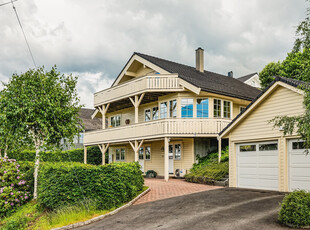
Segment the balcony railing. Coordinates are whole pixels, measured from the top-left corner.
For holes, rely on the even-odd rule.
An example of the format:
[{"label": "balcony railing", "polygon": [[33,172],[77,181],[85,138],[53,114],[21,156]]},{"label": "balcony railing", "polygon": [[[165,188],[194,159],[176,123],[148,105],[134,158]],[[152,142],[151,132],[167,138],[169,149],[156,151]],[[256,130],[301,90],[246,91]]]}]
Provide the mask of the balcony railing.
[{"label": "balcony railing", "polygon": [[98,92],[94,94],[94,103],[95,107],[99,105],[105,104],[135,95],[146,92],[154,92],[158,91],[163,92],[165,91],[170,92],[181,91],[185,88],[180,84],[183,81],[175,74],[169,74],[167,75],[156,75],[146,76],[140,77],[104,90]]},{"label": "balcony railing", "polygon": [[119,127],[93,131],[85,133],[84,142],[85,145],[92,145],[100,143],[114,143],[128,141],[132,140],[147,139],[165,137],[202,137],[215,136],[223,129],[227,126],[230,120],[220,119],[201,119],[197,118],[179,119],[164,119]]}]

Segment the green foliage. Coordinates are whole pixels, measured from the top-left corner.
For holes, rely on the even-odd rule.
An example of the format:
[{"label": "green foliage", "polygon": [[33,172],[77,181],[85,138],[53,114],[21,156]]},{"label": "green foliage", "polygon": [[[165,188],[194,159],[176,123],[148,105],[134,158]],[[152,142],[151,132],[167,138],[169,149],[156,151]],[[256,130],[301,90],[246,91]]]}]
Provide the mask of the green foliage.
[{"label": "green foliage", "polygon": [[[307,8],[307,17],[297,26],[296,33],[296,38],[293,49],[293,52],[297,52],[305,48],[310,48],[310,8]],[[308,1],[310,0],[305,0]]]},{"label": "green foliage", "polygon": [[15,159],[0,158],[0,217],[6,216],[11,213],[23,204],[30,199],[29,184],[26,180],[26,177],[28,177],[28,174],[26,175],[21,171],[20,166]]},{"label": "green foliage", "polygon": [[[42,152],[40,152],[40,160],[44,162],[71,162],[69,161],[83,163],[84,161],[84,149],[74,149],[72,150],[63,150],[65,151],[58,150]],[[94,146],[92,147],[88,147],[87,150],[87,163],[89,164],[98,165],[102,164],[102,154],[98,146]],[[20,152],[18,151],[13,151],[8,153],[8,157],[23,161],[33,161],[35,160],[35,156],[36,154],[34,150],[24,150]]]},{"label": "green foliage", "polygon": [[146,177],[149,178],[156,178],[157,176],[157,172],[153,170],[148,170],[146,173]]},{"label": "green foliage", "polygon": [[281,209],[279,213],[279,221],[284,224],[295,227],[310,227],[310,193],[302,190],[300,191],[295,191],[285,196],[281,205]]},{"label": "green foliage", "polygon": [[281,65],[281,63],[279,62],[272,62],[268,64],[264,67],[264,69],[259,73],[259,77],[261,82],[262,88],[263,88],[267,87],[274,79],[274,76],[276,76],[280,75]]},{"label": "green foliage", "polygon": [[96,201],[97,207],[99,209],[108,209],[112,207],[115,207],[133,198],[143,187],[144,180],[141,172],[139,163],[135,162],[129,163],[117,163],[100,166],[95,166],[78,163],[63,163],[46,163],[41,166],[39,178],[39,192],[38,201],[44,208],[53,209],[83,201],[85,199],[90,199]]}]

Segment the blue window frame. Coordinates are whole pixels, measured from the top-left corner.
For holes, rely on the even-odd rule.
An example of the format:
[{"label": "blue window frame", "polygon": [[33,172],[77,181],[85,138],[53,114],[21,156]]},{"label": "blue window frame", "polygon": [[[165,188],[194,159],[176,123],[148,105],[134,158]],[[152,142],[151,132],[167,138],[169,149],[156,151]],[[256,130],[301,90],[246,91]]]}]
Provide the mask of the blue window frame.
[{"label": "blue window frame", "polygon": [[192,118],[193,116],[193,99],[187,98],[186,99],[182,99],[181,102],[181,117],[184,118]]},{"label": "blue window frame", "polygon": [[209,114],[209,100],[207,99],[197,99],[197,117],[200,118],[208,118]]}]

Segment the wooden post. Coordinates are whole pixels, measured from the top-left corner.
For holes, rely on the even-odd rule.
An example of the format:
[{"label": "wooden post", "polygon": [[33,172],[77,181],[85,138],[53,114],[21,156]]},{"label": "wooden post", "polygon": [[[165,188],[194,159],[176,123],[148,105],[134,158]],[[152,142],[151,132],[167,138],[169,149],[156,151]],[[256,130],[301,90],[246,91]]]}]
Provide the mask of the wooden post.
[{"label": "wooden post", "polygon": [[106,119],[106,114],[110,105],[110,103],[109,103],[105,105],[102,105],[102,107],[99,106],[98,108],[102,115],[102,129],[105,129],[106,127],[105,121]]},{"label": "wooden post", "polygon": [[169,179],[169,141],[167,137],[165,137],[164,140],[164,178],[167,183]]},{"label": "wooden post", "polygon": [[84,164],[87,164],[87,146],[84,146]]},{"label": "wooden post", "polygon": [[140,144],[136,139],[134,143],[134,145],[130,140],[129,142],[134,152],[134,157],[135,161],[138,161],[139,159],[139,150],[141,147],[144,141],[145,140],[141,140]]},{"label": "wooden post", "polygon": [[109,144],[105,145],[106,144],[98,144],[98,146],[102,154],[102,165],[106,164],[105,163],[105,154],[109,147]]},{"label": "wooden post", "polygon": [[135,108],[135,123],[138,123],[139,111],[139,105],[140,105],[145,94],[144,92],[140,97],[137,95],[136,94],[133,100],[130,96],[129,98]]},{"label": "wooden post", "polygon": [[220,164],[221,160],[221,153],[222,149],[221,142],[221,138],[218,138],[218,161]]}]

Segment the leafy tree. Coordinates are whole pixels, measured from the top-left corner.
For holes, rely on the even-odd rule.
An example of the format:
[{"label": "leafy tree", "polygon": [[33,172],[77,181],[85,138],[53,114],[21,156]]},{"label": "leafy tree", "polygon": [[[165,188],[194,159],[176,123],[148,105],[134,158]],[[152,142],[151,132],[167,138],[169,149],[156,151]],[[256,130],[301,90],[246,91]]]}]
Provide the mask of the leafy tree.
[{"label": "leafy tree", "polygon": [[261,84],[264,89],[266,87],[274,80],[273,76],[276,76],[280,74],[281,67],[281,63],[279,62],[272,62],[268,64],[264,67],[264,68],[259,74],[259,79],[260,77]]},{"label": "leafy tree", "polygon": [[[307,15],[305,19],[297,26],[296,33],[296,38],[293,49],[293,52],[297,52],[303,50],[304,48],[309,49],[310,49],[310,8],[307,8]],[[305,0],[308,1],[310,0]]]},{"label": "leafy tree", "polygon": [[65,138],[65,141],[72,142],[74,137],[80,130],[80,120],[77,113],[80,109],[79,100],[76,89],[77,77],[61,75],[54,66],[50,71],[45,71],[43,67],[36,69],[31,69],[20,75],[14,74],[7,84],[3,83],[4,87],[0,107],[0,111],[4,111],[10,127],[18,127],[15,131],[15,136],[18,135],[30,141],[34,146],[36,153],[34,180],[34,198],[37,199],[37,182],[40,159],[40,151],[44,148],[59,147],[61,139]]}]

